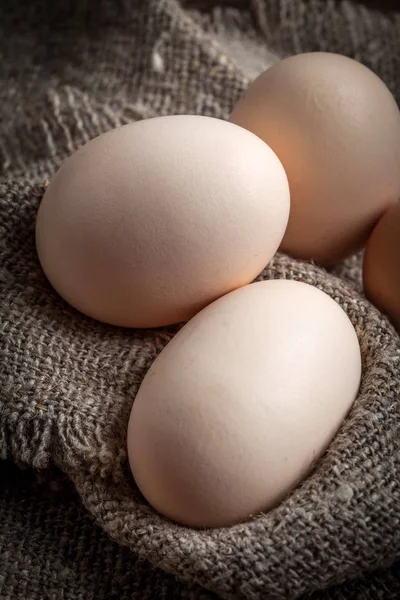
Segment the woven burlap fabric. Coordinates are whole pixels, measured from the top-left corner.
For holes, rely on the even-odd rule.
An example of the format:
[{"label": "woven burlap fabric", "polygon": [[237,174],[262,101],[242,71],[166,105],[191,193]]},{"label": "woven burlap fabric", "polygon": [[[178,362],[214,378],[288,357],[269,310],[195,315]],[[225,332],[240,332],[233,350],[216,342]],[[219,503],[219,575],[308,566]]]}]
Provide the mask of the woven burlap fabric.
[{"label": "woven burlap fabric", "polygon": [[[0,463],[0,480],[4,482],[0,494],[0,599],[6,600],[217,600],[216,596],[194,585],[187,584],[137,558],[134,553],[114,542],[96,525],[82,506],[67,477],[53,468],[37,474],[31,470],[21,471],[8,462]],[[301,600],[354,600],[399,598],[400,594],[400,574],[398,564],[388,569],[375,572],[362,580],[330,589],[329,593],[314,595]]]},{"label": "woven burlap fabric", "polygon": [[[178,581],[175,577],[153,567],[136,556],[129,550],[110,540],[106,533],[96,525],[82,506],[67,477],[53,468],[37,475],[33,470],[20,471],[9,462],[0,463],[0,479],[3,483],[0,494],[0,600],[214,600],[215,596],[197,586]],[[395,591],[394,568],[387,573],[387,585]],[[379,581],[379,574],[374,574],[373,580]]]},{"label": "woven burlap fabric", "polygon": [[346,310],[359,336],[363,359],[363,381],[360,395],[333,443],[310,477],[278,509],[244,524],[222,530],[194,531],[167,522],[148,507],[135,488],[127,468],[125,442],[127,420],[138,386],[152,362],[178,328],[151,331],[130,331],[109,327],[85,318],[66,305],[51,289],[40,269],[34,247],[35,215],[46,183],[63,158],[93,136],[131,120],[165,114],[190,112],[226,118],[234,103],[251,78],[272,60],[264,42],[277,54],[319,49],[345,52],[372,66],[398,96],[400,88],[396,65],[399,54],[398,15],[385,16],[347,2],[254,2],[244,11],[217,8],[207,15],[184,9],[174,0],[142,2],[103,1],[57,5],[44,0],[33,7],[22,2],[0,10],[2,59],[0,146],[2,177],[0,181],[0,453],[22,463],[43,468],[55,463],[72,479],[86,507],[112,537],[158,567],[227,598],[292,598],[364,575],[395,560],[400,556],[399,410],[400,384],[399,368],[400,341],[391,324],[360,295],[360,262],[354,259],[334,271],[341,279],[319,268],[279,255],[261,276],[303,280],[327,292]]}]

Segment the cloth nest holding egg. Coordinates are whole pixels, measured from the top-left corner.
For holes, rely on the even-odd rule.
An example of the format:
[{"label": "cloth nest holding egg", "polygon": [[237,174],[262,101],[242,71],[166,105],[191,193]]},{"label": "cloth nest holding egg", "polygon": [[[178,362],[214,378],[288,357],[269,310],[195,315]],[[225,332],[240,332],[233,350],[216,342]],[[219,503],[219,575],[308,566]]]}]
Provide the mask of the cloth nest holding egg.
[{"label": "cloth nest holding egg", "polygon": [[[42,0],[36,14],[25,18],[36,20],[37,39],[16,36],[9,42],[20,44],[19,51],[31,56],[30,70],[38,55],[55,69],[40,71],[27,109],[1,123],[0,236],[0,457],[12,456],[17,462],[43,468],[54,462],[70,476],[90,512],[112,537],[159,567],[193,583],[190,594],[198,593],[195,583],[225,598],[262,599],[294,598],[358,576],[400,558],[400,451],[400,338],[388,321],[363,297],[360,280],[360,257],[352,258],[332,272],[278,254],[260,277],[302,280],[326,292],[343,307],[356,329],[363,357],[363,378],[359,395],[340,431],[309,477],[276,509],[251,521],[224,529],[197,531],[175,525],[154,512],[137,492],[127,465],[126,432],[131,405],[146,371],[180,326],[144,331],[123,330],[92,321],[70,308],[50,287],[39,266],[34,241],[35,217],[47,180],[67,155],[97,134],[133,120],[162,114],[195,113],[225,118],[251,79],[282,54],[311,50],[339,51],[363,61],[382,77],[399,99],[400,81],[395,62],[400,50],[395,23],[377,13],[371,30],[372,11],[345,1],[339,7],[317,0],[309,5],[281,0],[247,3],[240,9],[216,9],[204,13],[170,0],[136,3],[101,1],[94,6],[77,4],[72,15]],[[24,102],[25,86],[17,80],[11,93],[0,91],[5,114]],[[56,72],[51,41],[72,53],[62,84]],[[57,24],[63,17],[69,25],[86,23],[88,9],[94,26],[85,39],[76,26],[60,33]],[[2,22],[16,22],[11,8]],[[38,38],[49,41],[47,56]],[[86,56],[86,65],[77,58],[80,51]]]}]

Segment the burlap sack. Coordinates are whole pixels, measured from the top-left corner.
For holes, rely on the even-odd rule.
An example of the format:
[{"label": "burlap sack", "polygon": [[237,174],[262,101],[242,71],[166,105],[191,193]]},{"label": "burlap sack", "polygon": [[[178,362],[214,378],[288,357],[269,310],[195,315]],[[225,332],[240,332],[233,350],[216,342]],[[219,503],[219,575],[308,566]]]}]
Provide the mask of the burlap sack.
[{"label": "burlap sack", "polygon": [[0,127],[0,355],[0,457],[12,456],[17,462],[43,468],[56,463],[70,476],[89,511],[112,537],[161,568],[227,598],[258,599],[293,598],[363,574],[400,558],[400,377],[399,373],[400,339],[386,318],[365,300],[360,289],[360,258],[352,259],[332,273],[303,262],[277,255],[261,278],[292,278],[313,284],[333,297],[346,311],[356,329],[362,350],[363,379],[359,397],[333,443],[308,479],[276,509],[245,524],[209,531],[195,531],[172,524],[154,512],[137,492],[127,466],[125,443],[127,420],[137,390],[149,366],[178,328],[136,331],[108,327],[84,317],[65,304],[50,287],[40,269],[34,246],[35,216],[46,182],[66,155],[97,134],[131,120],[172,113],[196,113],[225,118],[249,80],[274,60],[264,43],[278,55],[307,50],[340,51],[364,61],[383,77],[395,93],[400,92],[397,66],[400,44],[397,32],[399,16],[386,17],[348,2],[256,0],[243,10],[217,8],[208,14],[182,8],[176,0],[72,2],[73,10],[43,0],[23,15],[3,7],[2,28],[11,31],[7,59],[1,67],[5,84],[0,91],[3,118]]}]

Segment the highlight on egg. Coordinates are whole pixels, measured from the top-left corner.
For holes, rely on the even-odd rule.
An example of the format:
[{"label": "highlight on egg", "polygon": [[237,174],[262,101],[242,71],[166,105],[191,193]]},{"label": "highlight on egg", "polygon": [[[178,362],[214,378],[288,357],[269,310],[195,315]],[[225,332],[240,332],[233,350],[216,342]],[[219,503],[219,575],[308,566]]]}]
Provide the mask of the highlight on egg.
[{"label": "highlight on egg", "polygon": [[251,85],[233,109],[230,120],[256,134],[272,148],[280,159],[287,173],[291,194],[291,209],[289,221],[280,249],[291,256],[330,266],[362,247],[374,226],[384,212],[400,198],[400,113],[393,96],[385,84],[370,69],[356,61],[342,55],[320,52],[292,56],[279,62],[259,76]]},{"label": "highlight on egg", "polygon": [[47,278],[58,293],[71,305],[86,315],[103,322],[124,327],[157,327],[187,320],[215,299],[252,281],[270,261],[280,244],[287,225],[290,203],[288,181],[282,165],[274,152],[259,137],[232,123],[208,117],[181,115],[155,118],[127,125],[95,138],[72,155],[56,174],[46,191],[38,212],[36,228],[36,242],[39,259]]},{"label": "highlight on egg", "polygon": [[223,297],[208,306],[183,327],[156,359],[144,379],[133,404],[127,432],[127,444],[130,466],[137,485],[148,502],[163,515],[185,526],[202,528],[227,526],[242,521],[274,507],[299,484],[330,443],[357,396],[361,374],[361,354],[356,333],[346,314],[331,297],[314,287],[296,281],[274,280],[250,284]]}]

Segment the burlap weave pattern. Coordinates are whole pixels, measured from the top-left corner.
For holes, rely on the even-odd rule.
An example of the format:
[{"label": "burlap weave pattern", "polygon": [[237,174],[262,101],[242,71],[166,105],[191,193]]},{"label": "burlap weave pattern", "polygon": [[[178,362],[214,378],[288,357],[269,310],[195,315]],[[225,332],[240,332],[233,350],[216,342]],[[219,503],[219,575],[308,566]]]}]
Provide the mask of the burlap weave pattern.
[{"label": "burlap weave pattern", "polygon": [[154,331],[132,331],[109,327],[86,318],[67,306],[50,287],[40,269],[34,246],[35,216],[46,182],[63,159],[87,140],[111,128],[136,119],[175,113],[198,113],[226,119],[234,103],[254,75],[275,59],[265,47],[280,55],[307,50],[332,50],[354,56],[373,68],[399,97],[400,15],[385,16],[349,2],[254,0],[245,9],[219,8],[201,15],[193,7],[185,10],[175,0],[75,2],[67,9],[43,0],[33,8],[0,8],[0,27],[11,34],[1,39],[3,58],[0,70],[6,85],[1,88],[0,161],[0,456],[43,469],[54,463],[70,476],[89,511],[112,537],[158,567],[227,598],[256,599],[295,598],[362,575],[400,558],[400,377],[399,373],[400,339],[386,318],[373,308],[360,293],[359,261],[351,259],[332,274],[312,265],[277,255],[261,277],[290,278],[312,283],[333,297],[346,311],[357,330],[363,355],[363,381],[360,395],[333,443],[310,477],[278,508],[247,523],[221,530],[195,531],[169,523],[148,507],[135,488],[126,465],[125,434],[130,409],[141,380],[154,359],[175,332],[178,326]]}]

